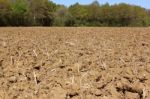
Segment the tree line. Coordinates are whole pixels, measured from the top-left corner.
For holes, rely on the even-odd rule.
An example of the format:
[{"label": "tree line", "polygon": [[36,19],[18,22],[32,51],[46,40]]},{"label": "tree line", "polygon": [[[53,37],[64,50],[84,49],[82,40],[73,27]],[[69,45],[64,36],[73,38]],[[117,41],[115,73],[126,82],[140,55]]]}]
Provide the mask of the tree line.
[{"label": "tree line", "polygon": [[150,26],[150,10],[148,10],[139,6],[122,3],[118,4],[110,5],[108,3],[104,4],[99,4],[99,2],[95,1],[90,4],[86,5],[82,5],[78,3],[72,5],[68,7],[61,5],[55,4],[54,2],[47,0],[0,0],[0,26]]}]

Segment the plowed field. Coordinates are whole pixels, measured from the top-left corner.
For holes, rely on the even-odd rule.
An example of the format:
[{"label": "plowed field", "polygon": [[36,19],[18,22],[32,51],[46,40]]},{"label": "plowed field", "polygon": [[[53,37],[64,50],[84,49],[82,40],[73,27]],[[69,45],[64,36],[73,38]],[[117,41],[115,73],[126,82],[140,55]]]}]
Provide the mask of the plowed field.
[{"label": "plowed field", "polygon": [[150,28],[83,28],[53,28],[31,27],[26,28],[21,27],[15,28],[8,27],[6,28],[0,28],[0,99],[150,99]]}]

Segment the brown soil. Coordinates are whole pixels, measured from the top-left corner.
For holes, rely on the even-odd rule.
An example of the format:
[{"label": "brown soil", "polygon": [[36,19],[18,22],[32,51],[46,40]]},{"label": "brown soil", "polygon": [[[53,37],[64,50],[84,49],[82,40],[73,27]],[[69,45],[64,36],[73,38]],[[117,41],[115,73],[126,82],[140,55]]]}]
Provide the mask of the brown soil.
[{"label": "brown soil", "polygon": [[150,28],[82,28],[42,28],[38,27],[30,28],[0,28],[0,99],[150,99]]}]

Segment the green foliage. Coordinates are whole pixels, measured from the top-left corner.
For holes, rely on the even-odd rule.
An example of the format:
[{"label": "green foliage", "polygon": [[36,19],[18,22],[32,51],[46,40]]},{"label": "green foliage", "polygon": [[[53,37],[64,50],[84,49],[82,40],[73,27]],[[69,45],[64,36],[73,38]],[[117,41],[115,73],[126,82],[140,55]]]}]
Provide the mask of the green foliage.
[{"label": "green foliage", "polygon": [[81,5],[77,3],[73,5],[68,8],[69,10],[70,15],[71,13],[71,17],[72,15],[75,20],[75,24],[73,25],[78,26],[82,26],[86,25],[86,21],[88,13],[88,10],[86,5]]},{"label": "green foliage", "polygon": [[52,25],[54,18],[53,14],[56,8],[56,5],[52,2],[47,1],[49,0],[31,0],[29,5],[30,13],[30,17],[33,21],[33,25],[37,25],[50,26]]},{"label": "green foliage", "polygon": [[57,8],[56,12],[54,13],[55,17],[53,25],[56,26],[65,26],[65,22],[68,14],[68,11],[66,7],[62,5],[59,5]]},{"label": "green foliage", "polygon": [[11,23],[13,25],[18,26],[23,25],[27,25],[28,23],[28,18],[27,20],[28,12],[28,4],[26,0],[17,0],[13,2],[12,5],[12,10],[11,15],[12,13],[11,18],[12,16]]},{"label": "green foliage", "polygon": [[120,4],[110,5],[107,3],[102,5],[98,3],[100,2],[95,1],[92,3],[88,5],[82,5],[78,3],[74,4],[69,7],[68,8],[63,5],[57,5],[51,1],[47,0],[0,0],[0,26],[150,26],[150,10],[145,9],[139,6],[131,5],[123,3]]}]

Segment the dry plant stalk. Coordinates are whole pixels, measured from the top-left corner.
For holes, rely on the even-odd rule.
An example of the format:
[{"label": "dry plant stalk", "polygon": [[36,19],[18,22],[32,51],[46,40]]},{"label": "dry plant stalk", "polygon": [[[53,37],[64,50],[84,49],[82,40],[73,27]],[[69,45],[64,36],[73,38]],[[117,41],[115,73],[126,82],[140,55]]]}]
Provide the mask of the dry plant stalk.
[{"label": "dry plant stalk", "polygon": [[34,93],[37,94],[39,89],[37,78],[37,76],[34,70],[33,72],[34,80],[36,89]]},{"label": "dry plant stalk", "polygon": [[71,81],[72,86],[75,82],[75,78],[73,74],[73,77],[71,79],[72,83]]},{"label": "dry plant stalk", "polygon": [[13,56],[10,56],[11,65],[15,64],[14,63],[14,61]]},{"label": "dry plant stalk", "polygon": [[107,66],[105,62],[101,62],[103,63],[101,65],[104,70],[108,69],[107,68]]},{"label": "dry plant stalk", "polygon": [[126,65],[126,63],[123,58],[120,58],[121,62],[125,65]]},{"label": "dry plant stalk", "polygon": [[33,50],[33,52],[37,59],[38,54],[37,56],[36,50]]},{"label": "dry plant stalk", "polygon": [[145,87],[143,90],[143,97],[141,98],[145,99],[147,95],[147,91]]},{"label": "dry plant stalk", "polygon": [[38,84],[37,81],[37,77],[35,71],[33,71],[34,81],[37,87]]},{"label": "dry plant stalk", "polygon": [[85,74],[81,75],[80,82],[80,88],[84,87],[83,86],[82,81],[84,77],[89,73],[87,71]]}]

